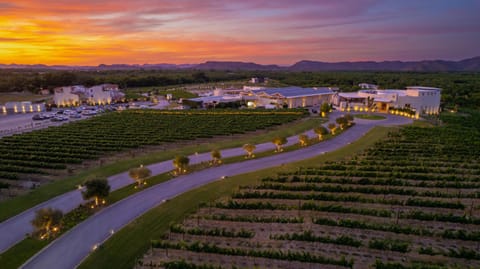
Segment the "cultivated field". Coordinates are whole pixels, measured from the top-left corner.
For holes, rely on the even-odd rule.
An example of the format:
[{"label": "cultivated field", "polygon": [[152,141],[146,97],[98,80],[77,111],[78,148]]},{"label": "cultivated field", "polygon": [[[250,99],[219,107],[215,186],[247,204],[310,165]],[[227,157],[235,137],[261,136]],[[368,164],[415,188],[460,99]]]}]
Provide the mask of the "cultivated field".
[{"label": "cultivated field", "polygon": [[264,178],[259,185],[240,187],[232,197],[207,204],[182,223],[172,225],[165,238],[152,241],[151,249],[139,263],[138,268],[164,267],[170,268],[397,268],[480,268],[480,135],[479,114],[468,116],[446,116],[442,118],[448,125],[432,128],[408,127],[390,134],[388,138],[361,154],[342,161],[326,163],[317,167],[305,168]]},{"label": "cultivated field", "polygon": [[239,134],[289,122],[298,119],[304,115],[303,111],[213,111],[170,111],[132,110],[122,112],[109,113],[105,115],[56,127],[51,127],[41,130],[0,139],[0,154],[2,158],[0,165],[0,189],[5,189],[10,187],[21,188],[23,183],[27,181],[41,182],[53,175],[64,175],[67,168],[108,155],[145,146],[168,144],[200,138],[210,138],[216,136]]}]

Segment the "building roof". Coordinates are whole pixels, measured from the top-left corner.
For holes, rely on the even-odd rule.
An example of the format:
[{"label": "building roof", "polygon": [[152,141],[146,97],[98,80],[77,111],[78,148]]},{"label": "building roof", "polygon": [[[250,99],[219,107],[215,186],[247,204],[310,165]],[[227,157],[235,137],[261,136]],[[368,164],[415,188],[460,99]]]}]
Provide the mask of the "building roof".
[{"label": "building roof", "polygon": [[394,102],[390,99],[376,97],[374,97],[374,101],[376,102],[389,103]]},{"label": "building roof", "polygon": [[221,96],[207,96],[194,98],[188,99],[188,100],[196,102],[213,103],[212,102],[222,103],[220,102],[233,102],[241,100],[243,98],[240,96],[234,96],[225,95]]},{"label": "building roof", "polygon": [[340,97],[347,98],[347,99],[350,98],[361,98],[365,99],[367,97],[363,96],[361,96],[357,93],[359,92],[342,92],[338,94]]},{"label": "building roof", "polygon": [[265,94],[271,96],[275,95],[279,95],[282,97],[288,98],[303,97],[320,95],[329,94],[333,94],[333,91],[329,88],[311,88],[291,87],[286,87],[282,88],[270,88],[255,90],[251,91],[257,95],[261,94]]},{"label": "building roof", "polygon": [[385,89],[383,90],[378,90],[378,94],[397,94],[399,96],[407,96],[407,94],[406,90],[396,89]]},{"label": "building roof", "polygon": [[423,90],[429,91],[433,90],[437,90],[439,91],[442,89],[433,87],[416,86],[415,86],[409,86],[405,88],[410,89],[414,89],[422,91]]}]

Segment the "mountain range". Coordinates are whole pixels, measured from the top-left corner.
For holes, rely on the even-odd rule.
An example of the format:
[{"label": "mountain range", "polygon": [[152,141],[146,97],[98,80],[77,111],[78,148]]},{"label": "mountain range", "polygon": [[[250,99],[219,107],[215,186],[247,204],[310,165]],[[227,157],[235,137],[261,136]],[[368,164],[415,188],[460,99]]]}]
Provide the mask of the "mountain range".
[{"label": "mountain range", "polygon": [[384,61],[380,62],[370,61],[348,62],[327,62],[303,60],[289,66],[269,65],[265,65],[248,62],[220,61],[208,61],[204,63],[196,64],[170,64],[166,63],[156,64],[131,65],[127,64],[113,64],[111,65],[101,64],[97,66],[78,66],[56,65],[49,66],[41,64],[34,65],[0,64],[0,69],[43,69],[66,70],[131,70],[142,69],[157,70],[180,69],[213,70],[248,70],[252,71],[256,70],[261,71],[275,70],[292,71],[408,71],[425,72],[448,71],[480,71],[480,56],[457,61],[435,60],[413,61]]}]

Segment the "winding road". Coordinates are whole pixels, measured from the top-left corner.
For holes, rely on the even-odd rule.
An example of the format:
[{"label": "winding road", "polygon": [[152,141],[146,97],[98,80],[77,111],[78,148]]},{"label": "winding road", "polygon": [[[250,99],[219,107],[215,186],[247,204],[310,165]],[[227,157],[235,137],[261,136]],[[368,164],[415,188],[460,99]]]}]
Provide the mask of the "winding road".
[{"label": "winding road", "polygon": [[[232,176],[309,158],[338,149],[358,139],[376,125],[401,125],[411,123],[411,119],[386,114],[387,119],[378,121],[355,120],[357,124],[345,132],[327,141],[298,150],[263,158],[225,165],[178,177],[147,189],[109,206],[67,232],[25,263],[21,268],[73,268],[81,262],[92,250],[93,246],[105,240],[111,235],[111,231],[116,231],[154,207],[171,198],[193,189],[217,180],[222,176]],[[24,238],[25,233],[31,232],[30,221],[33,217],[36,210],[44,207],[53,207],[58,208],[66,212],[71,210],[83,202],[79,190],[75,190],[52,199],[5,221],[0,224],[0,251],[8,248]],[[131,184],[132,180],[128,177],[128,171],[108,178],[113,190]],[[155,176],[173,169],[171,160],[147,166]],[[244,155],[243,148],[222,150],[222,158]],[[210,153],[190,156],[192,164],[210,160]],[[274,149],[272,143],[257,144],[257,152]],[[288,138],[290,145],[298,142],[298,136]],[[330,116],[334,119],[339,116],[340,112],[335,112]],[[314,136],[311,131],[309,136]]]}]

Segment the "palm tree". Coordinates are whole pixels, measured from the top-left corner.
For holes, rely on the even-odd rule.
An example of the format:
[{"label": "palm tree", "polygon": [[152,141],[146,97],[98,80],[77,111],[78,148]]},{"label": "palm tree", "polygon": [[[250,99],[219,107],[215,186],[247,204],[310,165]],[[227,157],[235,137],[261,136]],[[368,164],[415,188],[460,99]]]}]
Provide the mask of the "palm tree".
[{"label": "palm tree", "polygon": [[321,115],[322,117],[326,117],[327,115],[327,113],[329,113],[331,109],[331,107],[329,103],[323,103],[320,108]]},{"label": "palm tree", "polygon": [[64,214],[60,210],[51,208],[43,208],[35,211],[35,218],[31,222],[35,229],[36,233],[40,233],[40,239],[49,238],[51,234],[58,231]]},{"label": "palm tree", "polygon": [[348,121],[348,125],[351,125],[353,123],[354,119],[354,118],[351,114],[347,114],[344,116],[347,121]]},{"label": "palm tree", "polygon": [[129,174],[130,177],[136,181],[138,187],[144,184],[146,184],[146,179],[151,176],[151,170],[150,170],[142,165],[139,166],[141,167],[130,169]]},{"label": "palm tree", "polygon": [[273,144],[275,144],[276,148],[275,152],[279,152],[283,151],[283,150],[282,146],[288,142],[286,137],[275,137],[272,141]]},{"label": "palm tree", "polygon": [[330,130],[332,135],[336,134],[335,133],[335,131],[337,127],[335,123],[331,123],[327,125],[329,126],[328,127]]},{"label": "palm tree", "polygon": [[175,167],[179,174],[181,173],[185,173],[187,170],[188,165],[190,160],[187,156],[181,156],[179,155],[178,157],[177,155],[173,161],[174,168]]},{"label": "palm tree", "polygon": [[211,152],[211,156],[213,160],[213,164],[218,164],[222,163],[221,157],[221,152],[218,150],[216,149]]},{"label": "palm tree", "polygon": [[328,130],[323,126],[319,126],[314,129],[314,131],[318,136],[319,140],[322,140],[324,135],[328,134]]},{"label": "palm tree", "polygon": [[305,134],[300,134],[298,137],[300,145],[301,146],[306,146],[308,143],[308,136]]},{"label": "palm tree", "polygon": [[256,146],[252,144],[248,144],[248,143],[244,145],[243,148],[247,153],[246,159],[247,158],[251,158],[255,157],[253,153],[255,151],[256,147]]},{"label": "palm tree", "polygon": [[339,125],[342,130],[347,126],[348,122],[348,120],[343,116],[340,117],[336,119],[336,123],[339,124]]},{"label": "palm tree", "polygon": [[109,194],[110,190],[110,186],[107,180],[105,179],[93,179],[86,181],[84,184],[86,188],[86,190],[82,192],[82,195],[85,200],[87,200],[93,197],[95,201],[95,205],[98,206],[99,204],[99,200],[102,199],[106,198]]}]

